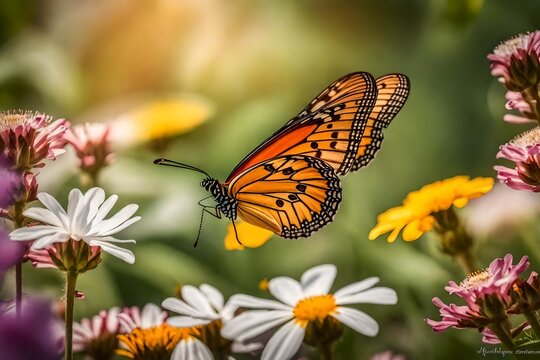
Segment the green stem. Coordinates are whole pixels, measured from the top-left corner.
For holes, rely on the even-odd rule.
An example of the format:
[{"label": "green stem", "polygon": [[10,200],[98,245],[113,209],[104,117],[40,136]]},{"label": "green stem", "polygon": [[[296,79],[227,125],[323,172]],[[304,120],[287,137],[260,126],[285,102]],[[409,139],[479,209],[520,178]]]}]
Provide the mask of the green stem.
[{"label": "green stem", "polygon": [[476,265],[476,260],[474,255],[469,251],[467,251],[454,255],[454,258],[459,265],[461,266],[465,273],[465,275],[467,275],[474,272],[478,269]]},{"label": "green stem", "polygon": [[494,323],[488,327],[497,335],[497,336],[503,345],[508,349],[512,351],[515,351],[516,347],[510,335],[501,324],[502,323]]},{"label": "green stem", "polygon": [[73,334],[73,313],[74,307],[75,289],[78,272],[66,271],[66,289],[65,298],[66,304],[65,327],[65,360],[72,360],[73,358],[72,344],[73,344],[72,338]]},{"label": "green stem", "polygon": [[538,319],[537,315],[535,311],[527,311],[523,313],[525,314],[524,315],[531,327],[536,335],[539,340],[540,338],[540,323]]},{"label": "green stem", "polygon": [[320,351],[322,360],[332,360],[333,356],[332,353],[331,346],[329,343],[325,344],[320,343],[318,347]]},{"label": "green stem", "polygon": [[22,262],[18,262],[15,267],[16,287],[16,295],[15,302],[16,316],[19,320],[21,318],[22,312]]}]

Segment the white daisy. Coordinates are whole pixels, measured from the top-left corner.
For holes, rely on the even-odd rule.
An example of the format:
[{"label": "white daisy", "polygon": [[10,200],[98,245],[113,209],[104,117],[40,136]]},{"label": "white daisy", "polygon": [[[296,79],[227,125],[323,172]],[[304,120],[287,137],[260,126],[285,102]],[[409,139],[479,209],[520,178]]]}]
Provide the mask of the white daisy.
[{"label": "white daisy", "polygon": [[310,322],[323,320],[329,316],[341,323],[346,325],[360,333],[369,336],[374,336],[378,333],[379,327],[376,321],[364,312],[344,305],[365,303],[378,304],[397,304],[397,294],[393,289],[382,287],[373,287],[380,279],[373,277],[348,285],[332,294],[329,292],[336,276],[336,267],[332,265],[320,265],[306,271],[302,276],[300,282],[288,277],[278,277],[269,281],[269,291],[278,301],[258,298],[242,294],[235,295],[229,299],[231,303],[240,307],[259,310],[248,310],[226,323],[222,330],[222,335],[226,338],[242,341],[252,338],[276,327],[282,325],[272,336],[265,347],[261,359],[290,359],[299,349],[304,339],[306,332],[306,328]]},{"label": "white daisy", "polygon": [[[183,286],[181,290],[182,300],[177,298],[172,297],[165,299],[162,303],[163,307],[173,312],[180,314],[180,316],[173,316],[167,319],[167,323],[176,327],[199,327],[203,340],[209,340],[206,342],[214,344],[231,343],[227,340],[222,338],[218,335],[219,339],[215,338],[216,334],[220,334],[221,327],[233,318],[237,306],[230,305],[230,302],[225,303],[223,295],[219,290],[208,284],[202,284],[199,288],[189,285]],[[230,346],[231,351],[237,353],[243,353],[255,351],[263,346],[259,343],[254,343],[244,344],[240,342],[233,342]],[[214,337],[211,339],[206,339],[209,337]]]},{"label": "white daisy", "polygon": [[118,199],[118,195],[113,195],[106,199],[104,190],[98,187],[90,188],[83,196],[79,189],[73,189],[69,195],[67,213],[55,199],[47,193],[39,193],[37,197],[47,209],[33,207],[25,211],[23,215],[46,224],[16,229],[10,233],[11,240],[26,241],[33,240],[31,249],[42,249],[54,243],[66,242],[71,239],[75,241],[82,240],[90,246],[98,246],[103,250],[131,264],[135,261],[134,254],[129,250],[119,247],[113,243],[135,243],[135,240],[120,240],[111,236],[140,220],[140,216],[132,217],[139,207],[135,204],[127,205],[109,219],[105,219]]}]

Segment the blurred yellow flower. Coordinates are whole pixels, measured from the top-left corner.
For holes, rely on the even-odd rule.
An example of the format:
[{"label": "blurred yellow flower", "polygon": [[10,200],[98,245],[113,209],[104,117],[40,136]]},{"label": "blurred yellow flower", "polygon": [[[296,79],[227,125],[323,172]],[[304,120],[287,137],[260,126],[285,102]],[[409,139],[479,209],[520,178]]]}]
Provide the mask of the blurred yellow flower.
[{"label": "blurred yellow flower", "polygon": [[416,240],[424,233],[439,225],[437,220],[438,216],[453,206],[463,208],[470,200],[481,196],[491,190],[494,182],[492,178],[478,177],[470,180],[468,176],[458,176],[432,183],[408,194],[402,206],[392,208],[377,216],[378,223],[370,232],[368,236],[371,241],[383,234],[392,231],[388,238],[388,242],[394,242],[399,234],[403,230],[402,236],[403,240],[408,241]]},{"label": "blurred yellow flower", "polygon": [[159,99],[145,102],[131,109],[112,124],[112,135],[116,142],[130,145],[132,144],[163,140],[169,139],[175,136],[186,132],[199,125],[211,117],[214,111],[213,106],[209,101],[201,97],[190,95],[177,96],[179,97]]},{"label": "blurred yellow flower", "polygon": [[227,228],[227,234],[225,238],[225,250],[242,250],[246,247],[251,248],[256,248],[262,246],[270,239],[273,234],[273,232],[267,230],[250,224],[244,221],[240,222],[235,222],[239,241],[242,243],[238,243],[232,223],[229,224]]}]

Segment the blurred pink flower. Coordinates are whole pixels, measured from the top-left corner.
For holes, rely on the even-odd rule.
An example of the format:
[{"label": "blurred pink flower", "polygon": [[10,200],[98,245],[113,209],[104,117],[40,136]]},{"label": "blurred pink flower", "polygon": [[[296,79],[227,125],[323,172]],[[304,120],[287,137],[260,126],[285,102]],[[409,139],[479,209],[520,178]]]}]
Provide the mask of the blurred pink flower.
[{"label": "blurred pink flower", "polygon": [[505,95],[507,102],[505,106],[507,110],[515,110],[520,111],[521,115],[508,114],[504,115],[503,120],[509,123],[519,124],[523,124],[536,123],[530,104],[525,100],[520,92],[511,91],[507,91]]},{"label": "blurred pink flower", "polygon": [[117,336],[120,332],[120,323],[118,319],[118,315],[120,311],[119,307],[114,307],[108,310],[102,310],[99,314],[90,318],[85,318],[78,322],[73,322],[73,352],[83,352],[91,359],[107,360],[113,358],[115,350],[118,344]]},{"label": "blurred pink flower", "polygon": [[18,187],[20,186],[21,180],[21,176],[20,172],[13,169],[13,165],[3,153],[0,153],[0,208],[4,209],[12,205],[15,199],[15,195]]},{"label": "blurred pink flower", "polygon": [[4,230],[0,229],[0,284],[2,283],[2,279],[4,274],[10,268],[21,261],[24,255],[25,251],[25,247],[23,244],[17,243],[10,241],[8,234]]},{"label": "blurred pink flower", "polygon": [[371,360],[406,360],[405,356],[401,354],[396,354],[389,350],[388,351],[380,352],[373,355],[370,359]]},{"label": "blurred pink flower", "polygon": [[11,112],[6,112],[0,113],[0,152],[7,154],[10,159],[15,163],[15,167],[21,170],[28,170],[45,166],[42,160],[49,159],[54,160],[57,156],[65,152],[64,148],[66,143],[64,139],[64,135],[70,123],[63,119],[53,121],[49,116],[31,112]]},{"label": "blurred pink flower", "polygon": [[121,327],[121,332],[125,333],[130,332],[136,328],[144,329],[162,325],[168,317],[167,312],[163,311],[160,307],[151,303],[149,303],[144,306],[142,310],[139,307],[135,306],[128,308],[124,308],[118,317]]},{"label": "blurred pink flower", "polygon": [[540,126],[526,132],[512,140],[508,143],[500,147],[497,158],[504,158],[512,161],[516,163],[515,169],[508,168],[504,166],[495,166],[494,168],[498,173],[498,179],[505,184],[510,187],[517,190],[526,190],[536,192],[540,192]]},{"label": "blurred pink flower", "polygon": [[97,174],[102,168],[110,164],[113,160],[113,156],[109,137],[110,129],[107,125],[99,123],[86,123],[73,126],[67,130],[64,138],[75,150],[80,162],[79,166],[83,171],[93,175]]},{"label": "blurred pink flower", "polygon": [[520,34],[509,39],[498,45],[488,57],[491,62],[491,74],[498,77],[510,91],[521,91],[538,83],[538,60],[540,57],[540,32],[539,30],[525,34]]}]

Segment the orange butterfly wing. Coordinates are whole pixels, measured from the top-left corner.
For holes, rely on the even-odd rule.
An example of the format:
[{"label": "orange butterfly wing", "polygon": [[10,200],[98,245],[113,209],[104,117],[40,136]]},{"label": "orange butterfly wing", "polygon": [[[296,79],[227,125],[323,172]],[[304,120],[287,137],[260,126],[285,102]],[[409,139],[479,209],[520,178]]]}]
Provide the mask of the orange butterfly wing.
[{"label": "orange butterfly wing", "polygon": [[303,155],[318,158],[329,164],[338,175],[346,174],[353,165],[365,128],[366,122],[363,120],[369,116],[377,98],[376,83],[371,74],[364,72],[357,72],[345,76],[337,80],[320,93],[299,115],[287,122],[284,126],[245,157],[231,173],[225,183],[228,183],[245,170],[266,160],[284,155]]},{"label": "orange butterfly wing", "polygon": [[350,171],[355,171],[367,165],[374,159],[376,152],[380,149],[383,138],[382,129],[388,127],[390,123],[406,102],[409,93],[410,85],[408,78],[404,75],[400,74],[388,74],[377,79],[376,81],[378,92],[376,103],[366,121],[361,141],[356,154],[356,158]]},{"label": "orange butterfly wing", "polygon": [[237,201],[237,215],[249,223],[272,231],[280,236],[287,238],[307,237],[312,233],[332,221],[341,200],[341,192],[340,181],[332,167],[323,161],[313,157],[297,155],[287,155],[264,161],[248,169],[234,179],[229,185],[229,195]]}]

